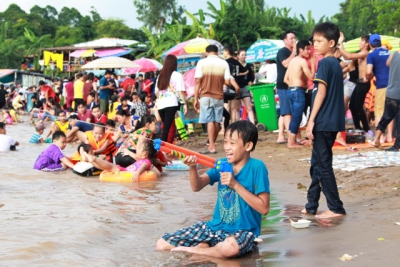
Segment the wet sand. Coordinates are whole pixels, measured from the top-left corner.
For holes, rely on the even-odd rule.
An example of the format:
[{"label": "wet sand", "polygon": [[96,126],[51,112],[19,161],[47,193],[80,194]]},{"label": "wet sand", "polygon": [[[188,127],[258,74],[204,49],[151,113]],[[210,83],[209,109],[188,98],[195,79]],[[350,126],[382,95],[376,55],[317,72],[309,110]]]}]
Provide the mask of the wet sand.
[{"label": "wet sand", "polygon": [[[290,150],[284,145],[275,145],[276,135],[271,133],[262,133],[256,150],[252,156],[264,160],[268,167],[273,199],[271,212],[263,221],[261,238],[265,241],[259,245],[259,251],[240,259],[221,260],[182,253],[155,252],[155,242],[165,231],[173,231],[201,220],[211,219],[216,196],[215,188],[209,187],[199,193],[191,192],[186,172],[170,172],[157,182],[133,184],[100,183],[97,178],[81,178],[69,171],[56,174],[43,173],[32,170],[34,160],[47,145],[27,144],[34,129],[28,122],[6,128],[9,134],[22,143],[17,152],[0,153],[0,218],[3,222],[0,232],[0,261],[6,266],[46,265],[63,266],[343,266],[400,266],[400,255],[398,248],[400,237],[400,226],[393,224],[400,221],[400,188],[399,174],[400,167],[369,169],[352,172],[336,172],[341,196],[348,214],[345,218],[333,221],[325,220],[316,220],[311,216],[304,217],[313,221],[308,229],[295,229],[290,226],[289,217],[301,217],[300,211],[306,202],[305,189],[299,189],[298,183],[309,186],[309,164],[297,160],[311,156],[310,148]],[[183,144],[191,149],[204,150],[205,137],[191,139]],[[350,262],[343,262],[338,259],[345,253],[356,257]],[[222,139],[219,138],[216,157],[222,157]],[[323,196],[320,203],[320,211],[326,211],[326,202]],[[76,145],[67,147],[65,154],[72,154]],[[334,151],[335,154],[352,153],[345,151]]]}]

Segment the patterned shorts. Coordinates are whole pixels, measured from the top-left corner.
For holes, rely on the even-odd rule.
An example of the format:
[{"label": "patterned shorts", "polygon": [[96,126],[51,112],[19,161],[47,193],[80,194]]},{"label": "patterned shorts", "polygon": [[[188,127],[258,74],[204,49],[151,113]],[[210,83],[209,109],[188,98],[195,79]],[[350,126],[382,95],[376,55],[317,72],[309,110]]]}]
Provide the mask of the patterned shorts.
[{"label": "patterned shorts", "polygon": [[199,221],[199,222],[189,227],[180,229],[174,233],[166,233],[162,238],[167,242],[172,245],[176,247],[178,246],[191,247],[197,246],[200,243],[207,243],[211,247],[213,247],[219,243],[224,241],[227,237],[234,237],[239,246],[240,250],[238,256],[244,255],[245,253],[253,251],[257,248],[257,243],[254,241],[256,237],[253,233],[248,231],[242,230],[237,231],[233,233],[229,233],[223,230],[212,231],[203,221]]}]

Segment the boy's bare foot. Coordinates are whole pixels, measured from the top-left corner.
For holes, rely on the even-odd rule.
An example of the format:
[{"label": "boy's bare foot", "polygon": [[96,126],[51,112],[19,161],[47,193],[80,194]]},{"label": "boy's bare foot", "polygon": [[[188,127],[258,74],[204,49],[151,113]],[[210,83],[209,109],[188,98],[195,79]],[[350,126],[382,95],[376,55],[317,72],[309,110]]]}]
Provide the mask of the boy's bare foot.
[{"label": "boy's bare foot", "polygon": [[309,213],[308,213],[306,209],[302,209],[301,212],[302,214],[307,215],[313,215]]},{"label": "boy's bare foot", "polygon": [[297,143],[292,144],[290,143],[287,144],[288,148],[302,148],[305,147]]},{"label": "boy's bare foot", "polygon": [[335,213],[329,210],[326,211],[320,214],[315,216],[316,218],[323,219],[330,218],[341,217],[345,216],[345,214],[341,214]]},{"label": "boy's bare foot", "polygon": [[180,251],[192,253],[196,253],[198,251],[199,247],[195,246],[197,247],[186,247],[181,246],[171,249],[171,251]]},{"label": "boy's bare foot", "polygon": [[380,138],[377,138],[374,143],[374,146],[377,148],[381,149],[382,147],[381,148],[381,143],[379,139]]}]

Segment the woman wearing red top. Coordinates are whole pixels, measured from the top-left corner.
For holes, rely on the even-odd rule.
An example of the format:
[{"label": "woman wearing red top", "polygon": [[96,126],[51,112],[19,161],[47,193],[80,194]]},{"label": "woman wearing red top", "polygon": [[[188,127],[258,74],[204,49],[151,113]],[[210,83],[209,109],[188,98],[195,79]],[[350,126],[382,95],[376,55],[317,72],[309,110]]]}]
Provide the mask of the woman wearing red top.
[{"label": "woman wearing red top", "polygon": [[45,81],[41,80],[43,81],[39,81],[39,86],[41,93],[43,93],[45,96],[46,102],[48,102],[50,98],[54,100],[55,100],[55,93],[51,87],[45,83]]},{"label": "woman wearing red top", "polygon": [[150,97],[151,93],[151,87],[153,83],[151,80],[150,75],[150,74],[148,71],[146,74],[145,72],[144,82],[142,84],[142,91],[148,92],[147,93]]},{"label": "woman wearing red top", "polygon": [[70,76],[72,77],[69,77],[68,82],[65,86],[65,92],[66,102],[67,108],[72,107],[72,103],[74,100],[74,77]]},{"label": "woman wearing red top", "polygon": [[[83,89],[83,99],[84,103],[88,104],[87,102],[87,98],[90,93],[90,92],[94,90],[93,85],[93,81],[94,80],[90,80],[89,75],[85,74],[83,79],[85,82]],[[91,78],[93,79],[93,77]]]}]

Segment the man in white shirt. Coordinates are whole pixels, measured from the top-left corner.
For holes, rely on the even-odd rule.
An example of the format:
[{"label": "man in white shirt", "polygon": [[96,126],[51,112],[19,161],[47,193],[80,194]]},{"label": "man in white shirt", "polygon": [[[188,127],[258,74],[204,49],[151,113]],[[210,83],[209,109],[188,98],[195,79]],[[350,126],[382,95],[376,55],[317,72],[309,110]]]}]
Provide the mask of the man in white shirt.
[{"label": "man in white shirt", "polygon": [[14,148],[20,144],[11,137],[6,135],[6,127],[5,123],[1,122],[0,123],[0,152],[7,152],[11,150],[16,150],[16,148]]}]

